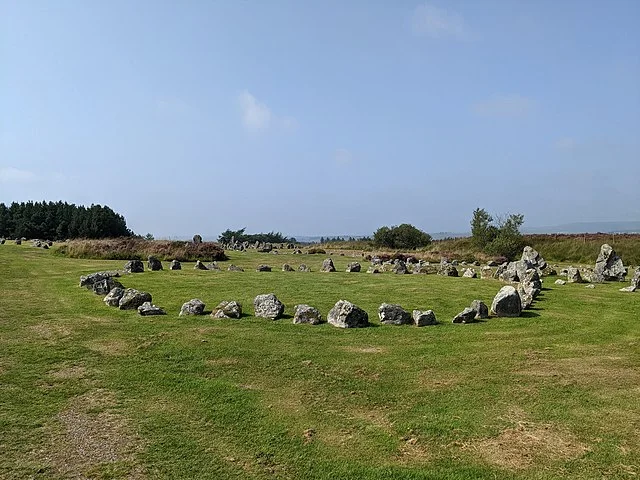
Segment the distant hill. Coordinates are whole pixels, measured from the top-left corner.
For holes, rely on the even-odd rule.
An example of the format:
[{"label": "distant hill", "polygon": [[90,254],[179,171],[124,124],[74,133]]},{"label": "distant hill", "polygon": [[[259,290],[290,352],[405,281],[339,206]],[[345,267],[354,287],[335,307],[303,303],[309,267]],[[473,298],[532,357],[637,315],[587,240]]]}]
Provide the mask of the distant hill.
[{"label": "distant hill", "polygon": [[522,232],[525,233],[640,233],[640,221],[623,221],[621,222],[578,222],[552,226],[534,227],[523,227]]}]

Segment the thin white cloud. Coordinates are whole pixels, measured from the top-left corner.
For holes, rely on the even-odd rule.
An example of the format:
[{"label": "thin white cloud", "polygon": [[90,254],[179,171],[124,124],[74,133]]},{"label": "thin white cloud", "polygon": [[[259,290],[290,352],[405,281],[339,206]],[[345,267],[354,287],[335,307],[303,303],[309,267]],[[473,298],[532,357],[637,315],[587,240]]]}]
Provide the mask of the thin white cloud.
[{"label": "thin white cloud", "polygon": [[37,175],[33,172],[26,170],[18,169],[14,167],[0,167],[0,183],[25,183],[34,181],[37,179]]},{"label": "thin white cloud", "polygon": [[468,33],[463,18],[458,13],[439,8],[429,3],[425,3],[416,7],[413,12],[411,19],[411,29],[414,35],[419,36],[428,36],[434,38],[448,38],[463,39],[467,37]]},{"label": "thin white cloud", "polygon": [[334,161],[339,165],[347,165],[352,163],[354,159],[352,152],[348,150],[343,148],[338,148],[334,153]]},{"label": "thin white cloud", "polygon": [[240,94],[239,101],[242,112],[242,119],[245,127],[250,130],[263,130],[268,128],[272,119],[272,114],[267,105],[257,100],[252,94],[245,90],[245,91]]},{"label": "thin white cloud", "polygon": [[529,98],[515,94],[509,95],[496,95],[484,101],[476,103],[473,107],[473,111],[477,114],[484,116],[505,117],[520,117],[528,115],[534,111],[536,107],[535,101]]}]

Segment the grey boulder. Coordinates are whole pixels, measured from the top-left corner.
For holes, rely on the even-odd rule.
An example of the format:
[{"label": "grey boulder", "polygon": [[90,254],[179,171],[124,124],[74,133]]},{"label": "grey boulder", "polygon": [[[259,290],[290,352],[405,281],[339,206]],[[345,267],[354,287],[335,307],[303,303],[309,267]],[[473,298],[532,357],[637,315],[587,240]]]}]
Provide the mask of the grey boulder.
[{"label": "grey boulder", "polygon": [[124,294],[125,290],[123,287],[115,287],[105,296],[103,300],[106,305],[113,307],[118,307],[120,300]]},{"label": "grey boulder", "polygon": [[145,302],[140,306],[138,308],[138,313],[142,316],[166,315],[166,312],[161,308],[154,305],[150,302]]},{"label": "grey boulder", "polygon": [[328,258],[323,261],[321,269],[322,272],[334,272],[336,271],[335,267],[331,258]]},{"label": "grey boulder", "polygon": [[179,315],[181,316],[192,315],[203,315],[205,307],[205,303],[198,299],[192,299],[189,301],[184,303],[181,308]]},{"label": "grey boulder", "polygon": [[144,303],[147,302],[152,302],[152,297],[150,293],[141,291],[132,288],[128,288],[124,290],[124,291],[122,296],[119,301],[118,305],[121,310],[129,310],[136,309]]},{"label": "grey boulder", "polygon": [[477,314],[475,310],[467,306],[463,311],[456,315],[453,319],[453,323],[470,323],[474,322]]},{"label": "grey boulder", "polygon": [[293,321],[294,324],[307,324],[316,325],[322,323],[322,316],[317,308],[305,304],[295,305],[295,311]]},{"label": "grey boulder", "polygon": [[344,300],[339,300],[329,312],[327,318],[328,323],[340,328],[361,328],[369,326],[368,314],[359,307],[348,301]]},{"label": "grey boulder", "polygon": [[285,307],[283,303],[272,293],[268,294],[257,295],[254,300],[254,308],[255,316],[268,319],[275,320],[279,318],[283,315]]},{"label": "grey boulder", "polygon": [[235,301],[222,301],[214,308],[211,314],[211,317],[216,318],[232,318],[237,319],[241,318],[242,314],[242,306],[239,302]]},{"label": "grey boulder", "polygon": [[349,263],[346,269],[346,272],[360,272],[361,270],[361,264],[357,262],[353,262]]},{"label": "grey boulder", "polygon": [[154,271],[159,271],[164,269],[160,260],[153,256],[149,256],[148,259],[147,266],[149,270]]},{"label": "grey boulder", "polygon": [[412,315],[413,321],[415,325],[419,327],[431,325],[437,325],[437,320],[435,315],[432,310],[420,311],[422,310],[413,310]]},{"label": "grey boulder", "polygon": [[381,323],[388,325],[405,325],[412,324],[413,322],[411,315],[398,304],[394,304],[382,303],[378,310],[378,315]]},{"label": "grey boulder", "polygon": [[169,270],[180,270],[182,269],[181,264],[179,261],[174,259],[171,263],[169,268],[171,269]]},{"label": "grey boulder", "polygon": [[491,311],[499,317],[520,317],[522,310],[522,302],[516,288],[510,285],[502,287],[493,300],[491,307]]},{"label": "grey boulder", "polygon": [[124,271],[127,273],[140,273],[144,272],[144,265],[142,261],[138,260],[131,260],[126,263],[124,267]]},{"label": "grey boulder", "polygon": [[626,274],[626,270],[620,257],[616,253],[611,246],[607,244],[603,244],[598,255],[594,271],[593,281],[601,282],[604,281],[624,281]]}]

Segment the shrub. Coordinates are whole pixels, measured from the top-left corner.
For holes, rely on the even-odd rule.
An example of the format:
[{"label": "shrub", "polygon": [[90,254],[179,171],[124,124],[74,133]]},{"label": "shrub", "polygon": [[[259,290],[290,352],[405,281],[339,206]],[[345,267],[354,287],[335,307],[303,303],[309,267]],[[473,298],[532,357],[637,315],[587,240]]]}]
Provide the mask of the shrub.
[{"label": "shrub", "polygon": [[326,252],[324,249],[317,247],[312,247],[311,249],[310,247],[307,253],[310,254],[326,254]]},{"label": "shrub", "polygon": [[409,224],[400,224],[402,225],[389,227],[385,226],[381,227],[374,233],[373,242],[375,246],[397,249],[414,249],[427,246],[431,243],[432,239],[430,235]]}]

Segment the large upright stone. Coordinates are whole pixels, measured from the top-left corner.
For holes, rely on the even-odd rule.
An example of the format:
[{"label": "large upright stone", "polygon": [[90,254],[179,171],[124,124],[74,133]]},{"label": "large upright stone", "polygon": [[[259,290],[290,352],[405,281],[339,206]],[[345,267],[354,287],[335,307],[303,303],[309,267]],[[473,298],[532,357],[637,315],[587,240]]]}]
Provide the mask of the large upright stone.
[{"label": "large upright stone", "polygon": [[127,273],[140,273],[144,272],[144,265],[142,261],[138,260],[131,260],[126,263],[124,267],[124,271]]},{"label": "large upright stone", "polygon": [[203,242],[201,235],[197,234],[195,234],[192,239],[193,243],[195,244],[199,244]]},{"label": "large upright stone", "polygon": [[360,328],[369,326],[368,313],[352,303],[345,300],[339,300],[329,312],[327,317],[328,323],[340,328]]},{"label": "large upright stone", "polygon": [[394,304],[382,303],[378,309],[378,313],[381,323],[388,325],[405,325],[412,324],[413,322],[411,315],[398,304]]},{"label": "large upright stone", "polygon": [[520,297],[516,289],[510,285],[502,287],[493,300],[491,307],[491,311],[499,317],[517,317],[521,315],[522,309],[522,305]]},{"label": "large upright stone", "polygon": [[537,268],[541,270],[546,269],[547,265],[546,261],[544,259],[536,250],[529,246],[525,246],[523,250],[523,254],[522,255],[521,260],[528,262],[533,268]]},{"label": "large upright stone", "polygon": [[463,274],[463,277],[466,278],[477,278],[477,274],[475,270],[472,268],[467,268]]},{"label": "large upright stone", "polygon": [[321,269],[322,272],[334,272],[336,271],[335,267],[331,258],[328,258],[323,261]]},{"label": "large upright stone", "polygon": [[592,281],[600,282],[605,281],[624,281],[626,274],[626,270],[620,257],[616,253],[611,246],[607,244],[603,244],[601,247],[600,252],[597,258]]},{"label": "large upright stone", "polygon": [[254,300],[254,308],[255,316],[268,319],[275,320],[279,318],[283,315],[285,307],[273,293],[268,294],[257,295]]},{"label": "large upright stone", "polygon": [[148,259],[147,266],[149,270],[154,271],[159,271],[164,269],[160,260],[153,256],[149,256]]},{"label": "large upright stone", "polygon": [[481,319],[485,319],[489,317],[489,311],[487,305],[483,301],[479,300],[473,300],[470,306],[470,308],[477,312],[476,313],[475,320]]}]

